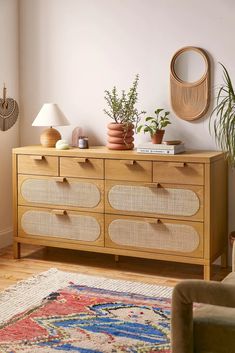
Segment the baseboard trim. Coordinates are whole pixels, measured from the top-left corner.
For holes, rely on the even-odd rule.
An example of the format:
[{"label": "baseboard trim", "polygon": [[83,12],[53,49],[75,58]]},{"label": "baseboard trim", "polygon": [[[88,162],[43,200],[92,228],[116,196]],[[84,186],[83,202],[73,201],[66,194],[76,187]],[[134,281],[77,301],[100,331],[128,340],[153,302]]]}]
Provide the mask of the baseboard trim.
[{"label": "baseboard trim", "polygon": [[0,248],[3,248],[12,244],[13,240],[13,230],[12,228],[8,228],[6,229],[0,230]]}]

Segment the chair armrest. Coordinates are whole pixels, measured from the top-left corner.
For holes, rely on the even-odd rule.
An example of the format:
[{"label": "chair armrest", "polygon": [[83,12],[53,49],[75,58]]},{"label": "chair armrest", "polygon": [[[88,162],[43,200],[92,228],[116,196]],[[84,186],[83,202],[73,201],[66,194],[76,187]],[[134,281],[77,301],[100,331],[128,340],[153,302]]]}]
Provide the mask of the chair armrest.
[{"label": "chair armrest", "polygon": [[231,237],[230,240],[231,238],[232,246],[232,270],[234,273],[235,269],[235,237]]},{"label": "chair armrest", "polygon": [[235,231],[232,231],[229,236],[231,247],[232,245],[232,271],[235,272]]},{"label": "chair armrest", "polygon": [[235,307],[235,285],[211,281],[195,280],[187,280],[177,284],[173,291],[172,304],[171,334],[172,353],[194,353],[193,344],[193,303],[199,303],[230,307]]}]

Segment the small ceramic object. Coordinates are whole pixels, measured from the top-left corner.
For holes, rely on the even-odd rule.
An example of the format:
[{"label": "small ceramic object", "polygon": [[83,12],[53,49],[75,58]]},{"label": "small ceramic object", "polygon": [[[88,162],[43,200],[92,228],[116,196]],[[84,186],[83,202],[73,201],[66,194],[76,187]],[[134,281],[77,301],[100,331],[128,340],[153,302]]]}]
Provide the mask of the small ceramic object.
[{"label": "small ceramic object", "polygon": [[56,143],[55,148],[56,146],[56,149],[62,150],[69,149],[69,146],[66,140],[58,140]]},{"label": "small ceramic object", "polygon": [[182,144],[182,141],[180,140],[170,140],[162,142],[164,145],[177,145]]},{"label": "small ceramic object", "polygon": [[79,137],[81,134],[81,128],[78,127],[74,128],[74,129],[72,133],[72,146],[74,147],[78,147],[78,143]]}]

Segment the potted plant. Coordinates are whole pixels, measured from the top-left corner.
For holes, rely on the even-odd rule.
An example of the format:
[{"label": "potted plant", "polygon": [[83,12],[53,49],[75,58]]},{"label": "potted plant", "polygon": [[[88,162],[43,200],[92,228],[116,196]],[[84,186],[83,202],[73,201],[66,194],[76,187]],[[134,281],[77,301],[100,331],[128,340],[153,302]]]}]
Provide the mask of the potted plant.
[{"label": "potted plant", "polygon": [[136,107],[137,100],[138,96],[137,90],[139,78],[139,75],[137,74],[134,81],[127,94],[123,89],[121,95],[118,95],[117,90],[115,85],[111,91],[105,90],[105,95],[104,97],[107,103],[108,107],[107,109],[104,109],[104,113],[110,118],[115,121],[108,124],[108,142],[107,147],[110,149],[116,149],[120,150],[133,149],[134,145],[133,140],[134,142],[134,130],[137,126],[141,118],[141,115],[145,113],[144,111],[139,112]]},{"label": "potted plant", "polygon": [[154,113],[155,113],[156,117],[153,117],[149,116],[145,118],[145,124],[141,125],[138,126],[137,131],[138,133],[142,131],[145,133],[150,133],[152,143],[157,144],[161,144],[165,132],[164,128],[171,123],[168,117],[170,113],[169,111],[164,111],[164,109],[160,108],[161,109],[156,109]]},{"label": "potted plant", "polygon": [[235,165],[235,94],[232,82],[228,72],[224,65],[220,63],[223,69],[223,74],[224,82],[219,89],[218,93],[216,97],[216,105],[211,114],[211,120],[215,112],[214,127],[215,139],[220,148],[226,153],[229,163],[233,168]]}]

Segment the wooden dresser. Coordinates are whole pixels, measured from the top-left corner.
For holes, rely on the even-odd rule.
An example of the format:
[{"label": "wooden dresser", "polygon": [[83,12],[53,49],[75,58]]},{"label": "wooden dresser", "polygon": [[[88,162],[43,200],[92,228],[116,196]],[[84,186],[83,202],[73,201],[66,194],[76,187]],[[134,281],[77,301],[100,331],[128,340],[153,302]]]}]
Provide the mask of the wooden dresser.
[{"label": "wooden dresser", "polygon": [[44,148],[40,146],[30,146],[13,149],[14,223],[14,256],[20,258],[20,244],[24,243],[122,255],[204,265],[204,279],[209,279],[211,265],[220,255],[224,266],[227,261],[227,167],[222,153],[210,151],[192,151],[174,156],[162,155],[141,154],[134,151],[112,151],[101,146],[84,150],[74,149],[60,151],[53,148]]}]

